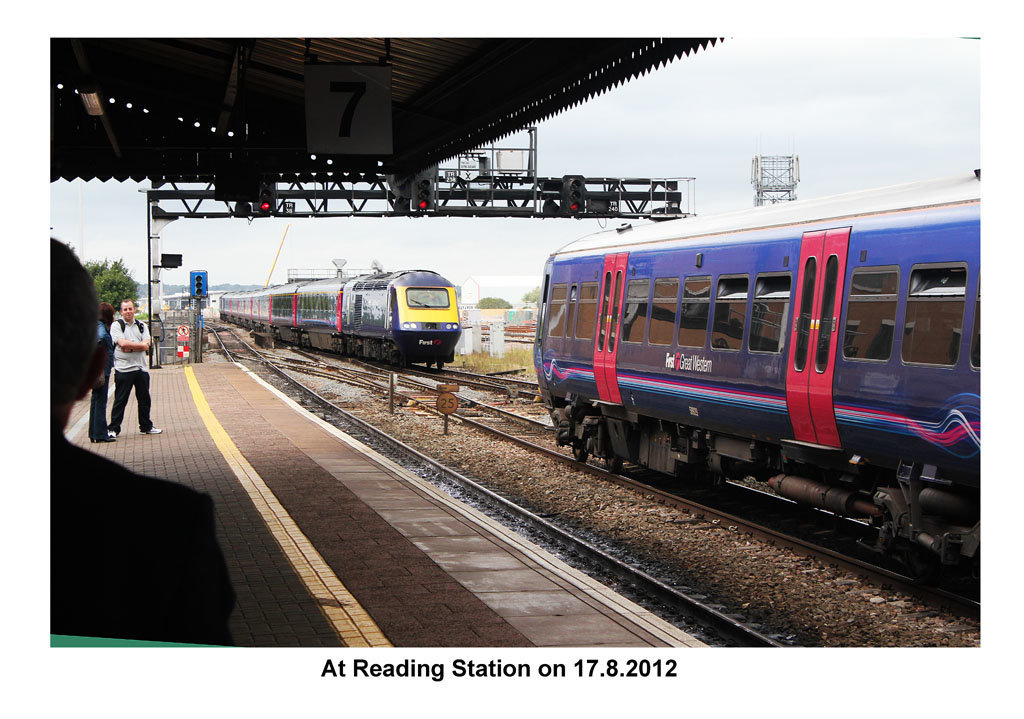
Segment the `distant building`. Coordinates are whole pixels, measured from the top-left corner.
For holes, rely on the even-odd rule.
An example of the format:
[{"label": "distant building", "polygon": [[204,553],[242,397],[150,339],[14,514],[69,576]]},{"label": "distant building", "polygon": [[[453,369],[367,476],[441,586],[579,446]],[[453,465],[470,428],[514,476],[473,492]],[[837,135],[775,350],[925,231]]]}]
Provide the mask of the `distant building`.
[{"label": "distant building", "polygon": [[[190,292],[180,292],[178,293],[168,294],[163,296],[163,305],[165,310],[178,310],[187,309],[190,304]],[[205,303],[205,309],[210,312],[217,313],[219,306],[219,299],[226,291],[210,291]]]},{"label": "distant building", "polygon": [[540,285],[541,276],[470,276],[461,285],[461,305],[476,305],[483,297],[495,297],[504,299],[512,303],[522,303],[523,296]]}]

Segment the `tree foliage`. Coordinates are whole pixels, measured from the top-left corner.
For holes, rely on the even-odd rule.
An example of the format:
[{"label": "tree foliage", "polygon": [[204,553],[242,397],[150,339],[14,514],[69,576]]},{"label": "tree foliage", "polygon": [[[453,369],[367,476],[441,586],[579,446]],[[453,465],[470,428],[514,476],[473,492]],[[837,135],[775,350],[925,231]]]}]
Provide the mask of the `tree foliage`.
[{"label": "tree foliage", "polygon": [[512,305],[507,301],[501,298],[489,297],[485,297],[480,300],[477,305],[479,309],[511,309]]},{"label": "tree foliage", "polygon": [[538,286],[532,290],[523,295],[522,300],[525,303],[539,303],[540,297],[541,288]]},{"label": "tree foliage", "polygon": [[137,304],[137,285],[124,263],[123,258],[112,261],[105,259],[101,262],[95,261],[87,261],[84,266],[92,277],[101,302],[107,302],[113,306],[115,310],[119,310],[121,301],[127,298],[135,299]]}]

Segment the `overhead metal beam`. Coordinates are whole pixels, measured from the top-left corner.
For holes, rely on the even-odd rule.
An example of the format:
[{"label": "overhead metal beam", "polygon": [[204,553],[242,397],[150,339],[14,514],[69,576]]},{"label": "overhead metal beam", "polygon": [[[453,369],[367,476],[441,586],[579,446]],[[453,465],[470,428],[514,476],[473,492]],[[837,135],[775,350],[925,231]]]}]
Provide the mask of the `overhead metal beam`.
[{"label": "overhead metal beam", "polygon": [[[262,217],[512,217],[546,219],[569,218],[629,218],[661,220],[693,216],[693,178],[585,178],[587,211],[570,214],[552,206],[560,200],[561,178],[478,177],[447,180],[439,178],[434,185],[434,208],[425,211],[411,210],[407,198],[402,206],[384,176],[377,176],[355,181],[336,181],[317,183],[279,183],[276,190],[276,205],[269,213],[239,212],[237,203],[216,200],[212,182],[200,188],[171,185],[171,189],[153,189],[146,193],[153,206],[153,218],[233,218],[252,219]],[[600,201],[600,209],[593,210],[589,202]]]}]

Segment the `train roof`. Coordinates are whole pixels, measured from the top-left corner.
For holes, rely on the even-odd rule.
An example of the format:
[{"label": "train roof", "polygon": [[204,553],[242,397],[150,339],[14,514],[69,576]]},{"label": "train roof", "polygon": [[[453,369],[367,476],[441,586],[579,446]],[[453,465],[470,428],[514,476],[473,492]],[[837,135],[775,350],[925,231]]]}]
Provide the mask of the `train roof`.
[{"label": "train roof", "polygon": [[434,271],[426,270],[404,270],[394,272],[360,276],[347,281],[346,286],[353,290],[366,290],[383,289],[393,284],[403,286],[426,283],[432,285],[452,285],[449,281]]},{"label": "train roof", "polygon": [[300,293],[311,293],[334,292],[339,292],[345,283],[341,278],[336,277],[327,279],[312,281],[299,285],[293,291]]},{"label": "train roof", "polygon": [[296,282],[292,283],[271,286],[267,289],[274,295],[294,293],[307,284],[307,282]]},{"label": "train roof", "polygon": [[224,293],[223,297],[229,299],[248,298],[272,294],[288,293],[295,292],[297,288],[302,286],[302,283],[294,283],[285,285],[276,285],[250,290],[244,290]]},{"label": "train roof", "polygon": [[943,206],[980,201],[980,171],[967,174],[933,180],[909,183],[807,200],[801,200],[753,208],[723,214],[666,221],[629,229],[610,230],[583,237],[555,251],[553,255],[589,252],[609,247],[624,247],[668,240],[678,240],[731,232],[753,230],[840,219],[887,212]]}]

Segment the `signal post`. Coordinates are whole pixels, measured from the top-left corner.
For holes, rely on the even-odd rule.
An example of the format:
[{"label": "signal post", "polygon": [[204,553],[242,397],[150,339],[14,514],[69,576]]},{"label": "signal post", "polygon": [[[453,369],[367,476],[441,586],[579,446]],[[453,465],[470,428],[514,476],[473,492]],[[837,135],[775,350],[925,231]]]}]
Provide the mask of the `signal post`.
[{"label": "signal post", "polygon": [[202,313],[204,300],[208,295],[208,272],[204,270],[195,270],[190,272],[190,305],[195,313],[195,328],[192,345],[193,349],[192,355],[194,363],[202,363],[203,318]]}]

